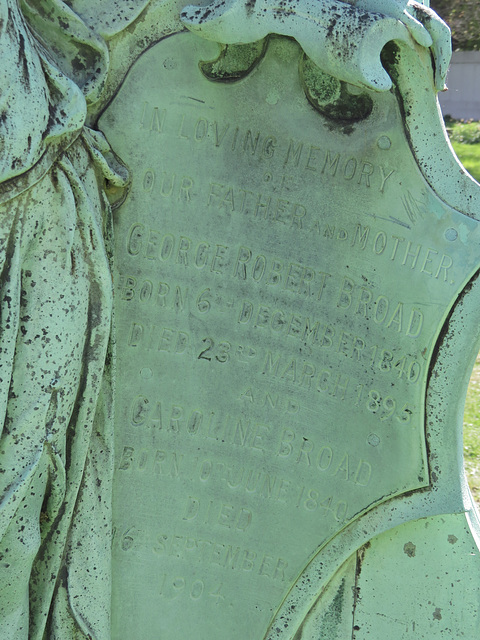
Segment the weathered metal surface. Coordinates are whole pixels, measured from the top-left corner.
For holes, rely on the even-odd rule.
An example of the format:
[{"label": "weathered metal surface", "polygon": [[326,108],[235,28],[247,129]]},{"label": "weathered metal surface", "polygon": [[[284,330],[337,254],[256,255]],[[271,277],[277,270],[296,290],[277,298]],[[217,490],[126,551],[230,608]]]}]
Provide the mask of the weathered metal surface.
[{"label": "weathered metal surface", "polygon": [[116,313],[118,358],[114,522],[113,639],[139,634],[146,640],[159,637],[261,638],[297,577],[325,544],[376,504],[430,484],[425,437],[425,396],[428,372],[438,335],[455,300],[478,267],[478,223],[442,203],[422,176],[408,143],[395,95],[367,93],[372,112],[354,123],[322,116],[311,105],[305,93],[319,91],[310,76],[299,74],[300,48],[290,40],[273,38],[255,70],[238,83],[211,82],[202,75],[198,62],[218,57],[218,47],[186,33],[164,40],[139,58],[99,125],[132,172],[131,192],[116,217]]},{"label": "weathered metal surface", "polygon": [[[285,640],[391,638],[479,637],[478,517],[463,477],[461,439],[462,399],[479,342],[478,227],[480,190],[451,152],[437,109],[436,90],[442,89],[450,50],[448,30],[433,12],[408,0],[374,0],[285,3],[233,1],[191,8],[174,1],[74,0],[6,0],[0,4],[0,121],[1,288],[0,621],[2,640],[96,640],[209,638]],[[131,191],[116,215],[113,253],[110,202],[119,202],[128,177],[119,157],[131,168]],[[112,480],[115,476],[113,567],[111,572]],[[103,110],[100,123],[112,146],[92,128]],[[113,411],[117,454],[113,471]],[[116,316],[111,320],[113,278]],[[187,27],[212,43],[184,32]]]}]

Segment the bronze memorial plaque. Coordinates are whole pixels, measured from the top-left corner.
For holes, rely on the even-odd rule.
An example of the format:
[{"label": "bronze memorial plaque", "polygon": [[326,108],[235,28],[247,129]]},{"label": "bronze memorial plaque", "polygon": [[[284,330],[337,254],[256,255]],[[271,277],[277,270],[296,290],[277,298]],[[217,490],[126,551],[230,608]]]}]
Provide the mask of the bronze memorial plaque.
[{"label": "bronze memorial plaque", "polygon": [[[235,81],[214,73],[220,46],[183,32],[161,41],[139,56],[98,125],[132,174],[131,192],[115,214],[115,303],[117,363],[115,446],[113,572],[113,640],[262,640],[279,608],[304,568],[346,525],[385,500],[430,485],[424,427],[426,382],[435,342],[455,300],[475,271],[479,224],[444,204],[424,179],[411,152],[394,92],[375,93],[342,84],[337,111],[320,108],[325,80],[294,40],[271,35],[262,60]],[[342,113],[342,98],[354,112]]]}]

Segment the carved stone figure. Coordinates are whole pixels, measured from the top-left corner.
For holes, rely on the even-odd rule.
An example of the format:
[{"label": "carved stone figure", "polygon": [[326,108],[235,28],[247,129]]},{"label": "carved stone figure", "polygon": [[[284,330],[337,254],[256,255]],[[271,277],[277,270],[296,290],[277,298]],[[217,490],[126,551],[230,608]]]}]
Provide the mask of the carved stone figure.
[{"label": "carved stone figure", "polygon": [[112,442],[111,327],[112,293],[110,244],[111,212],[104,185],[107,181],[119,186],[126,184],[126,171],[115,163],[102,136],[84,127],[88,101],[94,101],[101,88],[107,61],[106,47],[63,2],[19,3],[15,0],[3,0],[0,4],[1,111],[0,126],[1,147],[0,184],[1,217],[0,498],[0,622],[2,638],[16,640],[31,638],[109,638]]},{"label": "carved stone figure", "polygon": [[[97,119],[121,86],[130,66],[151,44],[187,29],[225,46],[216,62],[204,64],[204,75],[215,80],[234,78],[229,72],[248,72],[264,54],[269,33],[295,38],[310,59],[315,77],[333,77],[319,112],[333,102],[344,109],[340,83],[380,92],[390,90],[393,81],[380,61],[385,45],[393,40],[413,53],[407,64],[430,48],[434,61],[434,86],[443,90],[450,54],[449,29],[432,11],[417,2],[396,0],[271,2],[216,2],[206,7],[184,7],[184,2],[106,0],[100,3],[89,0],[0,0],[0,246],[0,571],[0,635],[7,640],[110,640],[114,381],[115,350],[112,335],[112,210],[128,183],[127,171],[97,128]],[[317,622],[298,622],[319,608],[311,575],[319,570],[313,559],[273,621],[268,637],[315,637]],[[414,131],[412,112],[420,124],[423,104],[406,80],[408,69],[394,81],[409,108],[406,121],[424,173],[428,178],[430,143]],[[477,206],[467,188],[444,200],[469,213]],[[349,554],[332,550],[321,561],[334,572]],[[366,542],[355,528],[351,536],[355,550]],[[412,509],[412,519],[423,513],[423,504]],[[370,534],[380,531],[373,514]]]}]

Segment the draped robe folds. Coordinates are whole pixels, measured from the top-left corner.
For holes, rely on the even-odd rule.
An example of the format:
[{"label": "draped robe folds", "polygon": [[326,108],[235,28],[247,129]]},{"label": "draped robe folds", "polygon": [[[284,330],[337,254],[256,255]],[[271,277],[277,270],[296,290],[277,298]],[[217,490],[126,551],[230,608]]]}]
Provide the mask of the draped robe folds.
[{"label": "draped robe folds", "polygon": [[106,640],[110,638],[110,581],[112,446],[112,283],[110,265],[111,211],[104,187],[107,181],[117,187],[126,186],[127,172],[115,160],[103,136],[84,127],[88,104],[99,97],[109,62],[105,44],[61,0],[0,0],[0,525],[0,634],[3,640]]}]

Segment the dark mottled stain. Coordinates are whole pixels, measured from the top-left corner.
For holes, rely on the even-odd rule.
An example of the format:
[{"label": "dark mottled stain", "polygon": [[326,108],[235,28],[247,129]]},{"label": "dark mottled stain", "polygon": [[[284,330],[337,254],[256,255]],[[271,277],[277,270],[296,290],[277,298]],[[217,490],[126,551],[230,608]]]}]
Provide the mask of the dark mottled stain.
[{"label": "dark mottled stain", "polygon": [[6,29],[9,34],[12,34],[14,31],[14,18],[13,13],[10,7],[9,6],[7,14],[8,16],[7,25]]},{"label": "dark mottled stain", "polygon": [[335,27],[337,23],[337,19],[334,17],[332,17],[328,24],[326,34],[327,38],[331,38]]},{"label": "dark mottled stain", "polygon": [[260,41],[253,43],[237,45],[225,45],[217,59],[213,61],[203,61],[199,62],[199,67],[202,73],[207,79],[217,82],[235,82],[247,76],[258,64],[264,56],[267,49],[269,39],[268,37]]},{"label": "dark mottled stain", "polygon": [[373,107],[373,100],[367,92],[356,95],[348,93],[347,84],[326,73],[314,64],[305,54],[300,64],[300,73],[305,94],[312,107],[328,119],[327,126],[330,130],[336,130],[345,135],[350,135],[355,130],[353,125],[365,119],[371,114]]},{"label": "dark mottled stain", "polygon": [[255,8],[256,2],[256,0],[247,0],[246,5],[246,11],[248,16],[251,16],[253,13]]},{"label": "dark mottled stain", "polygon": [[[343,611],[345,590],[345,578],[343,578],[331,603],[323,615],[321,620],[322,636],[332,638],[337,637],[337,633],[341,623]],[[304,626],[308,623],[310,615],[316,616],[314,610],[318,600],[317,601],[305,618],[292,640],[301,640],[303,636]],[[294,610],[294,604],[290,609]]]},{"label": "dark mottled stain", "polygon": [[21,66],[23,78],[27,86],[30,84],[30,79],[28,66],[27,57],[25,50],[25,39],[21,31],[18,35],[19,41],[19,51],[18,58],[20,67]]},{"label": "dark mottled stain", "polygon": [[55,122],[59,122],[59,119],[57,117],[57,107],[50,103],[48,105],[49,115],[46,127],[42,135],[42,142],[46,138],[51,131],[51,128],[54,126]]},{"label": "dark mottled stain", "polygon": [[480,275],[480,270],[475,273],[475,274],[470,280],[465,287],[458,298],[456,304],[452,306],[442,327],[433,351],[429,367],[427,382],[427,389],[439,355],[440,348],[449,332],[449,326],[451,318],[460,301],[472,288],[474,283]]},{"label": "dark mottled stain", "polygon": [[404,544],[403,550],[406,555],[411,558],[415,557],[416,553],[416,545],[411,542],[408,542]]},{"label": "dark mottled stain", "polygon": [[51,176],[51,181],[54,188],[57,190],[59,186],[59,182],[57,173],[56,172],[52,172],[50,178]]},{"label": "dark mottled stain", "polygon": [[400,50],[397,44],[392,41],[386,44],[382,49],[380,57],[382,65],[395,83],[399,75],[396,69],[398,64],[400,56]]},{"label": "dark mottled stain", "polygon": [[85,72],[86,70],[86,66],[84,61],[78,56],[75,56],[71,61],[71,63],[73,70],[77,73]]}]

